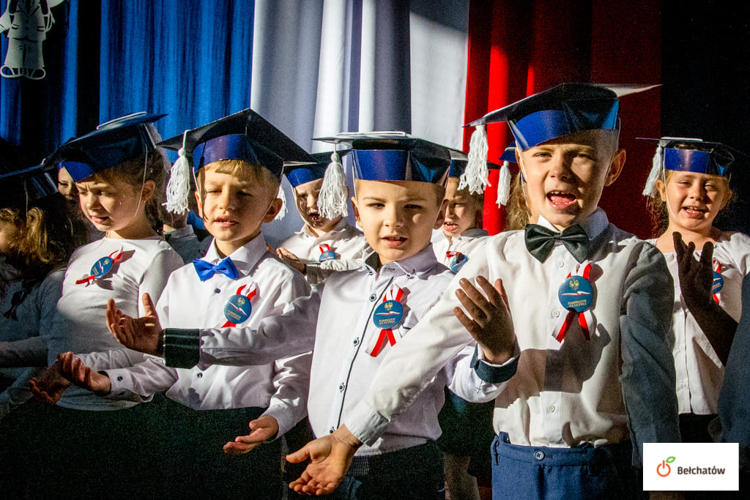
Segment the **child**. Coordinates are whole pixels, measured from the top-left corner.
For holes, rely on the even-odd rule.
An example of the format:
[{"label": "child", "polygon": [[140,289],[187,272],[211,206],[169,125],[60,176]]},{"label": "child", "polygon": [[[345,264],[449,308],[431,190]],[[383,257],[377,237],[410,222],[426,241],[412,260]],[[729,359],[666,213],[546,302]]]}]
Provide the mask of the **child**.
[{"label": "child", "polygon": [[[81,247],[71,254],[52,329],[42,332],[50,366],[54,363],[58,354],[65,352],[89,353],[87,363],[95,369],[130,366],[143,360],[143,354],[122,347],[108,332],[104,320],[107,302],[113,299],[126,311],[135,314],[143,310],[139,298],[144,292],[158,298],[172,271],[182,266],[182,260],[152,228],[156,221],[149,218],[157,213],[166,174],[166,158],[162,150],[155,146],[156,130],[151,123],[160,117],[143,113],[124,117],[99,126],[95,131],[65,143],[44,162],[47,167],[65,160],[68,171],[75,181],[83,213],[97,229],[106,233],[104,238]],[[147,488],[148,484],[118,483],[131,470],[149,466],[135,458],[140,450],[131,434],[136,431],[140,412],[146,411],[134,402],[104,400],[83,389],[73,388],[64,394],[56,406],[25,405],[28,428],[17,434],[30,438],[21,457],[28,473],[38,477],[37,467],[45,471],[45,481],[18,478],[31,496],[61,495],[71,480],[81,496],[108,496],[112,494],[112,484],[118,484],[118,493],[135,495],[139,486]]]},{"label": "child", "polygon": [[[365,398],[342,421],[343,425],[331,435],[309,444],[289,459],[313,458],[295,489],[320,494],[335,488],[358,446],[374,442],[452,356],[471,341],[466,329],[478,340],[479,354],[495,366],[476,363],[482,379],[500,383],[495,400],[493,458],[493,495],[497,498],[587,497],[637,496],[641,489],[630,463],[640,464],[643,442],[679,442],[673,363],[666,340],[672,300],[662,292],[673,285],[664,258],[656,248],[610,225],[598,204],[604,186],[614,183],[624,164],[625,152],[618,149],[617,92],[591,84],[563,84],[489,114],[474,125],[507,120],[518,145],[517,156],[534,225],[491,237],[461,270],[441,300],[383,362]],[[475,277],[481,292],[468,281]]]},{"label": "child", "polygon": [[[292,141],[249,109],[186,132],[187,152],[192,151],[199,190],[198,207],[208,231],[215,237],[205,258],[173,272],[155,310],[150,302],[146,312],[172,328],[236,326],[255,328],[263,317],[282,313],[296,297],[310,294],[303,276],[289,268],[267,250],[260,225],[272,221],[282,206],[277,196],[284,159],[272,152],[294,147]],[[236,497],[240,491],[251,498],[281,498],[280,441],[264,446],[244,457],[235,457],[222,453],[221,446],[255,420],[253,445],[281,436],[304,416],[310,355],[298,356],[259,366],[233,367],[202,365],[187,371],[165,367],[161,359],[153,358],[128,368],[93,371],[69,354],[55,365],[75,382],[110,400],[149,401],[155,393],[166,391],[167,398],[181,404],[164,408],[158,419],[169,422],[159,432],[161,444],[151,453],[160,455],[166,495],[185,499],[197,490],[211,498]],[[182,144],[182,134],[161,144],[178,150]],[[300,149],[299,156],[286,159],[302,161],[307,155]],[[264,145],[253,137],[265,137]],[[248,481],[247,472],[252,471],[253,481]]]},{"label": "child", "polygon": [[343,194],[344,205],[329,218],[323,215],[319,207],[319,195],[324,182],[324,178],[331,153],[315,153],[317,164],[296,166],[287,169],[286,176],[293,188],[296,207],[305,224],[301,231],[284,241],[276,251],[281,259],[304,274],[311,285],[322,282],[333,272],[360,268],[366,257],[371,252],[361,231],[347,223],[346,201],[348,197],[348,187]]},{"label": "child", "polygon": [[[164,330],[163,352],[153,342],[160,330],[159,326],[139,328],[133,332],[126,328],[113,328],[120,340],[133,345],[133,340],[152,352],[163,353],[167,364],[189,365],[204,355],[222,363],[258,363],[268,352],[255,348],[269,342],[270,332],[291,352],[298,347],[293,340],[315,333],[308,405],[308,416],[317,437],[333,432],[359,401],[369,385],[372,375],[395,345],[407,338],[410,330],[437,300],[452,274],[437,262],[429,242],[431,231],[441,224],[442,184],[449,162],[447,149],[404,135],[349,137],[345,140],[352,142],[355,182],[354,212],[374,253],[359,270],[334,274],[317,287],[309,300],[297,301],[290,312],[282,316],[267,318],[255,331],[220,329],[193,331]],[[334,498],[354,498],[367,494],[382,498],[442,498],[444,494],[442,458],[433,441],[441,434],[436,416],[443,402],[443,387],[447,384],[463,398],[485,397],[483,392],[470,393],[452,382],[470,369],[468,357],[463,353],[442,370],[382,438],[359,451],[346,483]],[[377,165],[390,165],[387,169],[377,169]]]},{"label": "child", "polygon": [[[729,175],[735,160],[732,150],[724,145],[695,139],[663,138],[659,143],[650,180],[643,193],[651,197],[661,220],[667,222],[660,236],[651,242],[664,254],[675,284],[672,324],[668,337],[675,363],[681,435],[684,442],[712,442],[707,426],[717,415],[717,402],[736,322],[741,314],[741,290],[743,278],[750,272],[750,237],[738,232],[723,232],[713,225],[715,218],[731,199],[732,193],[729,184]],[[691,262],[705,271],[697,277],[684,267]],[[699,248],[704,250],[695,252],[700,263],[695,262],[693,251]]]}]

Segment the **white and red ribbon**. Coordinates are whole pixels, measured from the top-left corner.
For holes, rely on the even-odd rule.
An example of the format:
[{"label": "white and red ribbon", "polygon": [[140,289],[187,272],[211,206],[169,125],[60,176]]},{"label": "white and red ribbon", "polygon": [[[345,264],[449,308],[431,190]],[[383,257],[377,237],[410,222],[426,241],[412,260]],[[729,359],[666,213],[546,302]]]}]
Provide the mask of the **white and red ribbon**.
[{"label": "white and red ribbon", "polygon": [[[123,254],[122,249],[113,252],[108,256],[112,259],[113,265],[120,262],[123,258]],[[75,284],[86,284],[87,286],[96,279],[96,274],[92,272],[92,274],[76,281]]]},{"label": "white and red ribbon", "polygon": [[[237,290],[235,294],[236,295],[245,295],[249,301],[252,301],[257,292],[257,288],[255,284],[242,284]],[[228,320],[222,326],[222,328],[232,327],[236,327],[236,324]],[[247,289],[244,294],[243,291],[246,287]]]},{"label": "white and red ribbon", "polygon": [[[595,327],[594,319],[591,311],[591,307],[582,312],[572,310],[568,310],[567,314],[561,317],[557,322],[552,333],[553,338],[562,343],[574,320],[577,319],[583,334],[586,341],[590,341],[590,333]],[[590,278],[590,274],[592,266],[591,262],[586,262],[579,264],[574,272],[568,274],[566,279],[572,276],[581,276],[593,285]]]},{"label": "white and red ribbon", "polygon": [[[379,336],[373,348],[367,352],[371,357],[377,357],[385,347],[387,341],[392,346],[396,344],[396,339],[392,330],[393,329],[381,329]],[[392,300],[400,302],[403,296],[403,290],[395,284],[383,295],[383,303]]]},{"label": "white and red ribbon", "polygon": [[[719,262],[715,259],[713,259],[713,267],[715,272],[719,274],[721,274],[722,267],[720,262]],[[720,291],[716,293],[712,293],[713,300],[718,304],[720,303],[720,299],[718,293],[720,293]],[[713,275],[712,277],[712,286],[713,284]]]},{"label": "white and red ribbon", "polygon": [[325,253],[326,251],[330,251],[331,249],[329,244],[323,244],[318,246],[321,254]]}]

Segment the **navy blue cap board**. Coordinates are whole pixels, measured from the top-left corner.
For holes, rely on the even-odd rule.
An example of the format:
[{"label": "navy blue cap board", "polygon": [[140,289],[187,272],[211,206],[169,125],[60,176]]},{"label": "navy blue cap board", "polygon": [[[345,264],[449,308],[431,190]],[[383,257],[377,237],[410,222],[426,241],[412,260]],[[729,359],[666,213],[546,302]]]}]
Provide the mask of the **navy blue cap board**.
[{"label": "navy blue cap board", "polygon": [[499,159],[501,162],[516,163],[515,151],[516,149],[516,142],[512,141],[505,149],[503,153]]},{"label": "navy blue cap board", "polygon": [[[507,161],[503,161],[501,165],[491,162],[485,162],[489,170],[500,170],[497,183],[497,206],[506,206],[510,193],[511,176]],[[461,178],[458,189],[464,189],[468,187],[468,183],[465,179],[465,172],[468,165],[468,154],[460,150],[450,149],[451,157],[451,165],[449,171],[449,178]],[[506,152],[499,160],[503,160],[508,153],[506,148]],[[469,190],[473,193],[477,193],[477,190]],[[488,181],[483,184],[489,185]]]},{"label": "navy blue cap board", "polygon": [[57,184],[52,174],[50,166],[44,165],[37,165],[32,167],[7,173],[0,175],[0,190],[3,194],[0,206],[15,206],[19,207],[28,206],[29,203],[57,193]]},{"label": "navy blue cap board", "polygon": [[156,146],[148,125],[165,116],[139,112],[112,120],[98,126],[95,130],[80,137],[71,139],[61,146],[43,161],[44,165],[57,166],[62,162],[66,163],[65,167],[75,182],[79,182],[95,174],[117,166],[128,160],[154,151]]},{"label": "navy blue cap board", "polygon": [[722,143],[705,141],[697,138],[665,137],[659,139],[646,139],[658,142],[656,152],[652,164],[652,168],[642,195],[655,197],[657,193],[655,186],[656,182],[666,170],[688,172],[729,177],[738,155],[747,156],[743,153]]},{"label": "navy blue cap board", "polygon": [[384,181],[412,181],[433,183],[443,186],[446,180],[451,161],[451,156],[448,148],[401,132],[389,132],[345,133],[332,137],[315,138],[315,140],[350,146],[354,179]]},{"label": "navy blue cap board", "polygon": [[[314,163],[302,163],[288,164],[284,166],[284,173],[293,188],[303,184],[324,178],[328,166],[331,162],[331,157],[334,151],[314,153],[310,155],[313,159]],[[337,153],[341,155],[342,151]]]}]

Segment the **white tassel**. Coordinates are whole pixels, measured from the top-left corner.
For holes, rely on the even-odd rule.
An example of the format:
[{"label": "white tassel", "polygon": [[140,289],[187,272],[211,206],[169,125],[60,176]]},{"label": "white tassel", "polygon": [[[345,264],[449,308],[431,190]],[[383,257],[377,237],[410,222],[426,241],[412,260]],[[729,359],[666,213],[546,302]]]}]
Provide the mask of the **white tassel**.
[{"label": "white tassel", "polygon": [[345,217],[348,213],[347,206],[347,199],[346,178],[339,154],[335,150],[331,156],[331,162],[326,169],[322,186],[318,198],[318,207],[321,217],[331,220],[341,216]]},{"label": "white tassel", "polygon": [[500,170],[499,174],[497,190],[497,207],[506,206],[510,195],[511,183],[511,174],[509,168],[509,161],[504,161]]},{"label": "white tassel", "polygon": [[285,216],[287,212],[287,203],[283,183],[280,183],[279,191],[278,194],[278,198],[282,200],[282,205],[279,211],[273,220],[278,221],[282,220]]},{"label": "white tassel", "polygon": [[655,198],[657,194],[655,187],[656,182],[659,178],[663,164],[663,147],[660,143],[657,147],[655,154],[652,161],[652,167],[645,185],[642,195]]},{"label": "white tassel", "polygon": [[190,171],[191,167],[185,149],[185,144],[187,133],[186,130],[183,136],[183,145],[178,152],[179,157],[172,166],[166,192],[167,202],[163,204],[166,206],[167,211],[176,214],[183,214],[189,209],[188,204],[188,198],[190,194]]},{"label": "white tassel", "polygon": [[475,193],[479,194],[483,193],[485,188],[488,184],[489,169],[487,164],[488,146],[487,136],[484,125],[478,125],[471,137],[467,165],[465,170],[460,179],[458,190],[468,188],[471,194]]}]

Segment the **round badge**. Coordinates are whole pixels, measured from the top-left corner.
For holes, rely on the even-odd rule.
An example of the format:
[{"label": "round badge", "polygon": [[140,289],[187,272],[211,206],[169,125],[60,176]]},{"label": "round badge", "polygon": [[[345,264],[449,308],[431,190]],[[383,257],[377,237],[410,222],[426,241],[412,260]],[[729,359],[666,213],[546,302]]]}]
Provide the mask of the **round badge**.
[{"label": "round badge", "polygon": [[106,275],[112,269],[113,265],[113,258],[109,256],[101,258],[91,267],[90,273],[96,280]]},{"label": "round badge", "polygon": [[718,293],[722,290],[724,283],[724,282],[723,278],[721,274],[715,271],[714,270],[713,274],[712,293],[714,294]]},{"label": "round badge", "polygon": [[586,279],[580,276],[573,276],[566,279],[559,288],[558,295],[560,302],[565,309],[572,310],[578,312],[584,312],[590,307],[593,301],[593,288],[590,282]]},{"label": "round badge", "polygon": [[319,262],[324,262],[330,260],[334,260],[336,259],[336,255],[334,251],[332,250],[327,250],[323,252],[322,252],[319,258]]},{"label": "round badge", "polygon": [[224,311],[225,318],[230,322],[236,325],[244,322],[250,317],[252,309],[250,298],[238,294],[231,297],[230,298],[225,306]]},{"label": "round badge", "polygon": [[378,329],[391,329],[397,326],[401,322],[403,315],[403,307],[400,302],[393,300],[388,300],[379,305],[375,310],[373,316],[373,322]]},{"label": "round badge", "polygon": [[468,257],[461,253],[456,253],[451,259],[449,263],[450,269],[456,274],[467,261],[468,263]]}]

